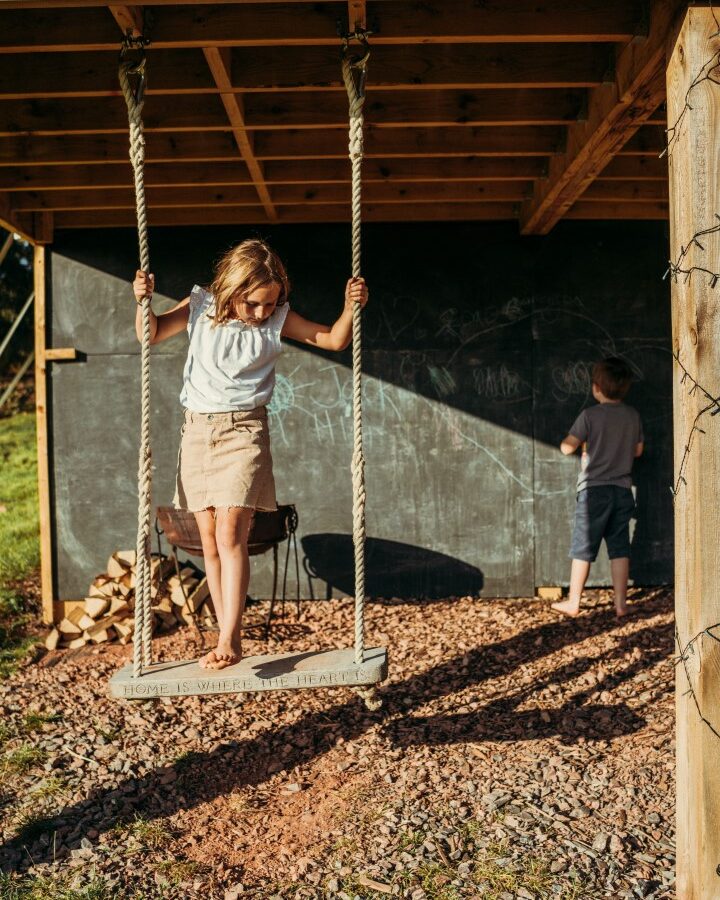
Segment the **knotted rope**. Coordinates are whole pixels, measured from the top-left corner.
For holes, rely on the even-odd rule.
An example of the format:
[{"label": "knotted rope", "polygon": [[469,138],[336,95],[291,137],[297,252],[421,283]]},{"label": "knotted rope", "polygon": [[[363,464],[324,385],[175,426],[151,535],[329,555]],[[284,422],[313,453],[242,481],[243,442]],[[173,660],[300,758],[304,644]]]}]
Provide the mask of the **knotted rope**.
[{"label": "knotted rope", "polygon": [[[361,338],[362,309],[357,303],[353,310],[352,338],[353,388],[353,445],[352,468],[353,500],[353,535],[355,570],[355,662],[360,665],[364,660],[365,546],[365,502],[366,498],[364,474],[365,462],[363,452]],[[361,273],[361,195],[362,191],[361,168],[363,156],[363,107],[365,99],[366,70],[369,52],[364,36],[356,35],[364,46],[360,58],[350,52],[348,38],[344,44],[342,59],[342,72],[349,103],[349,153],[352,169],[352,276],[357,279]]]},{"label": "knotted rope", "polygon": [[[142,316],[141,366],[141,433],[138,475],[138,523],[136,551],[135,618],[133,668],[133,677],[140,677],[152,661],[151,573],[150,569],[152,462],[150,439],[150,315],[151,299],[147,296],[141,300]],[[130,156],[134,174],[140,266],[142,272],[148,272],[150,267],[144,180],[145,141],[143,132],[142,111],[144,103],[144,72],[145,58],[143,49],[140,61],[126,59],[126,52],[129,47],[125,45],[121,54],[119,69],[119,81],[128,108]],[[140,76],[137,90],[133,90],[130,80],[131,76]]]}]

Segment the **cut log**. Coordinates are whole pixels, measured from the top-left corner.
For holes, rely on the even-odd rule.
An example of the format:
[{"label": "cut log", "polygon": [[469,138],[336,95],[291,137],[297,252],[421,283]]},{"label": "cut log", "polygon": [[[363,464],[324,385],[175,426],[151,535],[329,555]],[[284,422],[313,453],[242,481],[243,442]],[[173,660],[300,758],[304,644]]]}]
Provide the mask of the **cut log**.
[{"label": "cut log", "polygon": [[189,596],[198,585],[198,581],[195,577],[182,582],[184,583],[182,585],[178,584],[171,589],[171,596],[172,602],[179,606],[184,606],[186,602],[186,595]]},{"label": "cut log", "polygon": [[84,609],[80,606],[76,606],[67,613],[67,619],[80,628],[80,632],[84,629],[79,625],[80,620],[85,614]]},{"label": "cut log", "polygon": [[114,623],[113,628],[115,632],[116,632],[121,643],[126,643],[132,635],[134,631],[134,621],[130,619]]},{"label": "cut log", "polygon": [[94,619],[84,612],[82,614],[77,620],[75,624],[84,631],[90,627],[96,624]]},{"label": "cut log", "polygon": [[191,612],[196,613],[204,604],[210,595],[210,591],[206,578],[203,578],[189,595],[187,602]]},{"label": "cut log", "polygon": [[189,605],[190,604],[185,604],[182,608],[176,611],[176,615],[180,621],[184,622],[185,624],[190,625],[194,622],[194,615]]},{"label": "cut log", "polygon": [[93,643],[98,644],[110,641],[114,635],[113,634],[113,628],[104,629],[95,633],[90,636],[90,639]]},{"label": "cut log", "polygon": [[87,597],[84,602],[84,612],[93,619],[96,619],[104,613],[108,608],[110,603],[109,598],[103,597]]},{"label": "cut log", "polygon": [[119,578],[123,577],[130,567],[130,566],[120,560],[117,553],[115,553],[108,559],[107,570],[107,574],[113,578]]},{"label": "cut log", "polygon": [[46,638],[45,642],[45,646],[48,650],[52,650],[56,649],[60,640],[60,633],[57,628],[53,628]]},{"label": "cut log", "polygon": [[549,600],[554,602],[562,600],[563,592],[561,587],[557,586],[557,587],[544,586],[537,589],[537,596],[543,600]]},{"label": "cut log", "polygon": [[163,596],[159,602],[152,607],[153,611],[156,612],[173,613],[173,606],[172,602],[168,596]]},{"label": "cut log", "polygon": [[128,570],[119,582],[125,586],[129,589],[133,589],[136,583],[135,574],[133,570]]},{"label": "cut log", "polygon": [[123,598],[117,597],[113,597],[110,603],[109,611],[110,615],[114,616],[117,615],[121,617],[131,615],[131,610],[130,606]]},{"label": "cut log", "polygon": [[74,639],[65,645],[69,649],[77,649],[83,647],[87,643],[87,639],[83,636]]},{"label": "cut log", "polygon": [[113,555],[127,570],[134,567],[136,563],[136,550],[118,550]]},{"label": "cut log", "polygon": [[82,629],[79,628],[76,623],[72,621],[69,617],[65,617],[57,626],[58,630],[64,635],[69,636],[76,636],[82,634]]}]

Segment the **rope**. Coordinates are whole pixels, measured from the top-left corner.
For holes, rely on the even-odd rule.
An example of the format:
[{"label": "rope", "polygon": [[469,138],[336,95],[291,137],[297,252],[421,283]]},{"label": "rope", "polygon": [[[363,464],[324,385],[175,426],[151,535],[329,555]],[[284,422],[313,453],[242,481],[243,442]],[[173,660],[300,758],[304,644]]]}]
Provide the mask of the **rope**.
[{"label": "rope", "polygon": [[[362,311],[359,303],[353,310],[352,338],[353,388],[353,446],[352,465],[353,503],[353,535],[355,570],[355,662],[360,665],[364,660],[365,554],[365,504],[366,496],[364,474],[365,462],[363,452],[362,402],[361,331]],[[361,168],[363,156],[363,107],[365,99],[364,89],[367,62],[369,55],[365,41],[361,39],[364,45],[364,52],[361,58],[351,56],[346,39],[342,60],[342,71],[349,102],[349,153],[352,169],[352,276],[357,279],[361,273]]]},{"label": "rope", "polygon": [[[152,461],[150,439],[150,298],[146,297],[141,301],[142,317],[141,365],[141,432],[138,474],[138,523],[136,551],[135,617],[133,668],[133,677],[140,677],[152,661],[151,574],[150,570]],[[144,51],[140,63],[125,59],[122,51],[119,68],[119,81],[128,108],[130,156],[134,174],[140,265],[142,271],[149,272],[150,266],[144,179],[145,142],[143,132],[142,111],[144,103]],[[134,93],[130,83],[130,76],[140,74],[139,89]]]}]

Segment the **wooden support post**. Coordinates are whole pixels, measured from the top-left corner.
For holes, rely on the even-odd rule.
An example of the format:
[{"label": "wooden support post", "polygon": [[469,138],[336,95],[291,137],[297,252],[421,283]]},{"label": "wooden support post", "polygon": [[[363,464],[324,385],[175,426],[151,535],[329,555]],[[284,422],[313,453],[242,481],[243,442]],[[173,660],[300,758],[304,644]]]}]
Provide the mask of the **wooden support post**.
[{"label": "wooden support post", "polygon": [[720,417],[711,398],[720,395],[720,281],[707,272],[720,272],[720,233],[708,233],[694,243],[693,234],[717,225],[720,208],[720,85],[706,79],[687,92],[696,77],[715,64],[720,47],[718,24],[711,8],[690,7],[671,48],[667,70],[667,103],[669,139],[671,267],[678,266],[672,281],[673,348],[677,357],[674,373],[674,441],[676,485],[675,528],[676,651],[682,656],[677,666],[677,897],[686,900],[716,900],[720,895],[720,625],[720,593],[717,576],[720,571]]},{"label": "wooden support post", "polygon": [[367,29],[366,0],[348,0],[348,28],[349,32],[353,33],[357,31],[366,31]]},{"label": "wooden support post", "polygon": [[53,623],[53,581],[49,455],[46,367],[45,347],[46,343],[45,302],[46,275],[45,256],[45,246],[37,245],[34,249],[35,332],[35,384],[37,427],[37,452],[40,540],[41,571],[42,615],[44,623]]}]

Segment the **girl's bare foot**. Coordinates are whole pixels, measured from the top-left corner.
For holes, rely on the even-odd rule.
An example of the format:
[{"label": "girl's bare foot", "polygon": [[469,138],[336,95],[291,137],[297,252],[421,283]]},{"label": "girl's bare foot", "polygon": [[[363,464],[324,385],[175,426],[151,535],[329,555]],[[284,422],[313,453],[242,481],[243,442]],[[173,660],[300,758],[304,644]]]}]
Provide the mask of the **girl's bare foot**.
[{"label": "girl's bare foot", "polygon": [[215,650],[211,650],[206,654],[198,659],[198,663],[200,667],[205,668],[209,668],[211,663],[217,662],[217,658],[215,654]]},{"label": "girl's bare foot", "polygon": [[562,613],[571,617],[576,617],[579,613],[579,602],[569,599],[567,600],[551,604],[552,609]]},{"label": "girl's bare foot", "polygon": [[227,642],[221,641],[213,652],[214,659],[207,662],[207,668],[219,670],[235,665],[241,661],[242,657],[242,653],[240,647],[234,647],[231,643]]}]

